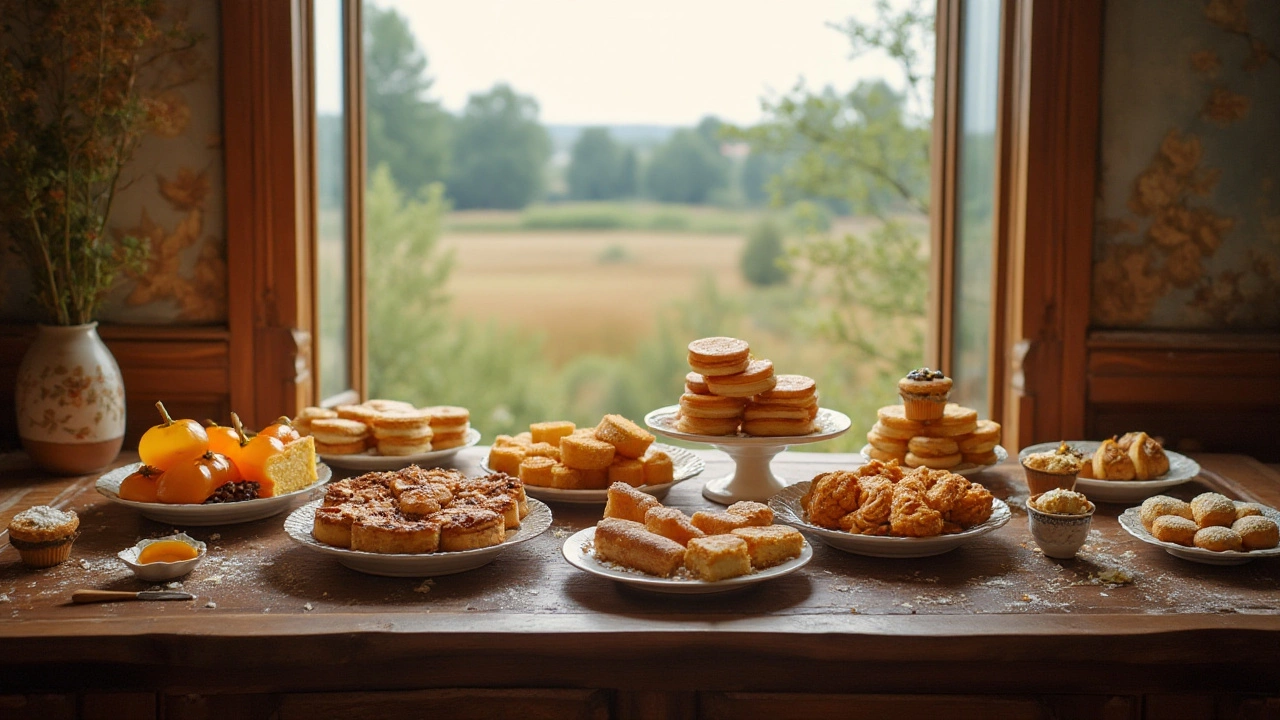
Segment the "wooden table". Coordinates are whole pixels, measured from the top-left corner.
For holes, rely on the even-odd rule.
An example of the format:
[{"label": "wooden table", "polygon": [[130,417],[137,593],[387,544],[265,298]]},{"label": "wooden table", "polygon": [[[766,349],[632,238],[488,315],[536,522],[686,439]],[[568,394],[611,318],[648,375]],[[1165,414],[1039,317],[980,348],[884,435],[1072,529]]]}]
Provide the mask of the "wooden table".
[{"label": "wooden table", "polygon": [[[565,537],[599,519],[600,506],[555,505],[551,530],[475,571],[426,581],[363,576],[292,542],[281,530],[283,517],[217,528],[181,528],[211,545],[208,560],[178,585],[199,597],[193,602],[70,605],[74,588],[145,589],[114,556],[138,539],[174,530],[98,497],[90,479],[39,479],[30,470],[0,470],[0,513],[26,505],[12,497],[62,498],[81,515],[83,532],[68,563],[45,571],[26,570],[11,547],[0,550],[0,718],[119,717],[672,717],[1041,717],[1082,714],[1115,717],[1280,716],[1280,561],[1263,559],[1232,568],[1194,564],[1128,537],[1115,520],[1123,506],[1100,504],[1088,544],[1073,561],[1049,560],[1038,551],[1027,530],[1020,468],[1007,463],[976,478],[1011,505],[1015,518],[1003,528],[942,556],[909,561],[852,556],[815,543],[815,560],[800,572],[732,594],[669,597],[626,588],[571,568],[559,553]],[[1186,499],[1207,489],[1280,507],[1280,474],[1246,457],[1204,455],[1202,476],[1171,493]],[[779,475],[794,481],[857,463],[855,455],[786,452],[774,462]],[[666,503],[689,510],[707,507],[698,478],[676,486]],[[728,469],[725,455],[706,450],[708,478]],[[460,453],[456,466],[474,471],[484,448]],[[1117,568],[1135,578],[1131,584],[1109,584],[1099,577]]]}]

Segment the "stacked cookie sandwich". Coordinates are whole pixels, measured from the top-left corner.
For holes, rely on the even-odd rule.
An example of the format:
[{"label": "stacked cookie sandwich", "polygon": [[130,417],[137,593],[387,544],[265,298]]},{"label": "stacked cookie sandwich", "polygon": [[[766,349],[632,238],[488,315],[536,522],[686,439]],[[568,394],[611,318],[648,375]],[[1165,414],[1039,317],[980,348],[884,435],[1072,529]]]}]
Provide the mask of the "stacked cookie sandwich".
[{"label": "stacked cookie sandwich", "polygon": [[678,431],[698,435],[731,435],[741,431],[749,435],[764,436],[793,436],[813,433],[818,409],[816,383],[810,378],[798,375],[775,375],[771,360],[751,358],[749,343],[739,339],[726,337],[710,337],[692,341],[688,347],[688,361],[692,371],[686,376],[685,391],[679,402],[680,410],[675,426]]}]

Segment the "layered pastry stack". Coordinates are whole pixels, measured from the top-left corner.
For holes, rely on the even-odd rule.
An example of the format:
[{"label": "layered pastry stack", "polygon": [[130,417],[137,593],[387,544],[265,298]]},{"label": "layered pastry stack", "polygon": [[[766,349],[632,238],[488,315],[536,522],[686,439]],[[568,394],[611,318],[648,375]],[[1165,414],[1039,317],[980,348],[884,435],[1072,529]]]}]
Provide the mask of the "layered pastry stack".
[{"label": "layered pastry stack", "polygon": [[617,483],[609,487],[604,517],[596,526],[592,550],[595,558],[660,577],[670,577],[683,570],[697,580],[714,581],[745,575],[753,571],[777,565],[801,555],[804,539],[794,528],[772,524],[773,512],[768,506],[753,502],[737,502],[722,512],[699,511],[688,517],[679,509],[664,507],[659,501],[624,484]]},{"label": "layered pastry stack", "polygon": [[489,469],[518,476],[527,485],[569,490],[602,489],[617,481],[631,486],[658,485],[673,482],[674,466],[669,454],[651,448],[655,436],[621,415],[605,415],[596,427],[578,428],[570,421],[555,421],[531,424],[529,432],[514,436],[500,435],[495,439],[488,458]]},{"label": "layered pastry stack", "polygon": [[454,406],[435,406],[418,408],[404,401],[376,399],[360,404],[339,405],[332,409],[313,407],[304,408],[292,423],[301,434],[314,436],[318,453],[322,455],[343,455],[370,452],[382,455],[405,456],[464,446],[469,424],[469,410]]},{"label": "layered pastry stack", "polygon": [[816,383],[810,378],[798,375],[775,375],[771,360],[751,358],[749,344],[739,339],[726,337],[710,337],[692,341],[688,347],[688,361],[692,370],[686,377],[685,392],[680,399],[675,429],[690,434],[719,436],[735,434],[740,431],[753,436],[798,436],[814,432],[818,406]]},{"label": "layered pastry stack", "polygon": [[500,473],[469,479],[457,470],[427,469],[411,466],[401,471],[372,473],[328,485],[322,505],[316,509],[312,533],[316,540],[334,546],[375,553],[424,553],[459,551],[492,546],[504,542],[508,530],[518,529],[529,509],[522,483],[516,478]]},{"label": "layered pastry stack", "polygon": [[952,381],[939,371],[922,368],[912,371],[899,381],[899,392],[904,404],[879,408],[877,421],[867,434],[869,446],[866,454],[872,459],[886,462],[893,460],[911,467],[925,467],[935,469],[950,469],[962,464],[991,465],[998,461],[995,449],[1001,438],[1001,426],[991,420],[979,420],[975,410],[948,402]]}]

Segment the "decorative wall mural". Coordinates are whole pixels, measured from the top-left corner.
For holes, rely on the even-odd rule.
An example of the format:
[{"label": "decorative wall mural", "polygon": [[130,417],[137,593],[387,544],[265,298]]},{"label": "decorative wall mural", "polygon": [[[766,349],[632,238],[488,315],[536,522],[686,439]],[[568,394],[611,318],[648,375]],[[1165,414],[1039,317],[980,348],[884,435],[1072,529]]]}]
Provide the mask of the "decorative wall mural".
[{"label": "decorative wall mural", "polygon": [[1107,4],[1104,28],[1099,195],[1094,253],[1092,320],[1097,327],[1185,329],[1280,329],[1280,143],[1276,142],[1280,107],[1280,3],[1239,0],[1186,1],[1132,0]]},{"label": "decorative wall mural", "polygon": [[[219,4],[198,0],[171,0],[166,4],[169,19],[184,24],[200,38],[192,48],[169,56],[144,80],[154,94],[152,101],[161,116],[124,172],[109,224],[113,232],[146,239],[151,247],[146,270],[120,277],[101,308],[100,317],[105,322],[147,324],[213,324],[226,322],[226,282],[223,161],[221,143],[222,119],[221,101]],[[26,322],[43,320],[39,308],[30,300],[31,288],[24,265],[0,242],[0,320]]]}]

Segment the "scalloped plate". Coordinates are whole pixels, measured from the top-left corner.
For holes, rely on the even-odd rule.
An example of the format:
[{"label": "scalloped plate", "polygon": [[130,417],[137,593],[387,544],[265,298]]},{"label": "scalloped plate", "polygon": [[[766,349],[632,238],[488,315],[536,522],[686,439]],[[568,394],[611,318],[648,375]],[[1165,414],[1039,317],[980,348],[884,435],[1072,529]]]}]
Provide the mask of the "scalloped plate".
[{"label": "scalloped plate", "polygon": [[[1119,481],[1077,478],[1075,489],[1095,501],[1118,503],[1140,502],[1167,489],[1190,481],[1200,473],[1200,467],[1197,462],[1177,452],[1165,450],[1170,463],[1170,470],[1160,477],[1150,480]],[[1019,451],[1019,462],[1029,454],[1055,450],[1059,445],[1058,441],[1032,445]],[[1101,441],[1066,441],[1068,445],[1087,454],[1092,454],[1100,445]]]},{"label": "scalloped plate", "polygon": [[[1143,526],[1140,517],[1140,507],[1132,507],[1125,510],[1118,518],[1121,525],[1129,534],[1142,541],[1165,549],[1170,555],[1194,562],[1215,565],[1237,565],[1246,563],[1257,558],[1280,557],[1280,547],[1260,550],[1244,551],[1212,551],[1197,547],[1189,547],[1158,540]],[[1263,515],[1280,524],[1280,511],[1263,505]]]},{"label": "scalloped plate", "polygon": [[284,524],[285,530],[294,541],[314,551],[333,557],[344,566],[356,571],[375,575],[397,577],[429,577],[458,573],[484,566],[510,547],[530,540],[546,531],[552,521],[551,511],[543,502],[529,498],[529,511],[518,530],[509,534],[504,542],[493,546],[464,551],[427,553],[373,553],[328,545],[320,542],[312,536],[315,512],[321,501],[317,500],[302,506],[289,515]]},{"label": "scalloped plate", "polygon": [[[667,453],[673,461],[674,480],[670,483],[637,486],[635,489],[653,496],[659,500],[664,499],[674,485],[697,476],[705,469],[705,463],[700,457],[686,449],[659,443],[655,443],[650,447]],[[607,502],[607,489],[569,490],[524,484],[526,494],[546,502],[557,502],[573,504],[602,504]],[[494,472],[487,466],[487,458],[479,465],[486,474]]]},{"label": "scalloped plate", "polygon": [[804,520],[804,511],[800,504],[801,498],[807,493],[812,481],[803,481],[789,486],[768,501],[778,521],[815,535],[826,544],[838,550],[859,555],[889,558],[917,558],[938,555],[948,552],[976,538],[1000,528],[1010,520],[1011,513],[1006,503],[997,498],[993,500],[993,515],[985,522],[958,533],[921,538],[863,535],[818,527]]},{"label": "scalloped plate", "polygon": [[294,492],[279,496],[236,502],[207,504],[173,504],[140,502],[121,499],[118,494],[122,481],[141,467],[141,463],[135,463],[114,470],[100,477],[95,484],[95,489],[111,502],[135,509],[148,519],[179,526],[208,526],[243,523],[267,518],[295,507],[311,498],[313,492],[324,486],[332,477],[332,469],[323,463],[317,463],[318,481],[309,486]]}]

